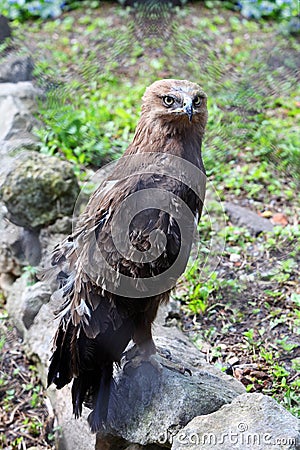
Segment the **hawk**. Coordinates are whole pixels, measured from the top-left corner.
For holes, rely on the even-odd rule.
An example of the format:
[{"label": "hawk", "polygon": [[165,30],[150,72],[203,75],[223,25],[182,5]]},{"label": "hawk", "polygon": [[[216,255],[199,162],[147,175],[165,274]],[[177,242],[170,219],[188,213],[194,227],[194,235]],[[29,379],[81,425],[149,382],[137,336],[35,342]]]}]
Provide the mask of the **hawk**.
[{"label": "hawk", "polygon": [[155,82],[147,88],[142,99],[141,115],[132,142],[106,179],[93,193],[72,234],[54,249],[51,260],[50,275],[57,278],[59,286],[53,296],[61,300],[60,321],[54,340],[53,351],[48,376],[48,383],[60,388],[72,381],[72,398],[75,417],[81,416],[83,402],[92,409],[88,419],[92,432],[100,430],[107,418],[113,378],[113,364],[119,363],[130,340],[135,344],[134,358],[150,361],[156,351],[152,336],[151,327],[160,304],[168,300],[172,288],[185,269],[191,248],[194,231],[202,211],[205,189],[205,172],[201,155],[201,146],[207,120],[207,96],[199,85],[185,80],[165,79]]}]

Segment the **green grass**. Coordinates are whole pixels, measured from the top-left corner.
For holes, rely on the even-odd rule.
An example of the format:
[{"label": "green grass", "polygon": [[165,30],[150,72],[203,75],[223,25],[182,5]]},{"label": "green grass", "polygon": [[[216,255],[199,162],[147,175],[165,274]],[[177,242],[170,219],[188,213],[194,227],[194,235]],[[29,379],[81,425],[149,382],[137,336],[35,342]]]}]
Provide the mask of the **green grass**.
[{"label": "green grass", "polygon": [[[132,136],[138,116],[141,96],[145,87],[161,75],[185,77],[196,81],[203,85],[209,96],[209,118],[204,154],[209,175],[227,176],[224,163],[230,158],[233,162],[241,153],[246,160],[255,156],[261,161],[274,161],[283,170],[291,170],[296,177],[299,173],[299,134],[296,129],[295,118],[299,113],[299,103],[297,99],[295,74],[296,66],[295,58],[288,55],[284,62],[285,73],[276,67],[271,70],[265,57],[265,39],[275,39],[273,52],[281,52],[284,46],[283,37],[277,36],[268,24],[260,24],[240,17],[231,13],[228,21],[221,15],[193,16],[192,25],[187,29],[185,22],[189,16],[187,8],[181,11],[177,22],[173,24],[171,39],[146,38],[140,43],[134,34],[134,25],[123,10],[117,8],[115,12],[119,15],[121,22],[117,35],[112,16],[96,15],[93,9],[76,18],[68,14],[53,21],[32,23],[32,32],[42,36],[35,49],[39,55],[35,71],[49,89],[48,103],[40,110],[45,126],[36,132],[43,142],[42,151],[53,154],[60,153],[70,160],[82,165],[90,164],[98,166],[121,154]],[[158,56],[154,55],[153,49],[161,45],[165,46]],[[75,76],[70,79],[67,75],[68,67],[72,67]],[[300,46],[290,37],[292,47],[296,52]],[[223,33],[231,33],[232,39],[222,39]],[[252,34],[245,46],[244,33]],[[202,33],[206,34],[206,42],[202,46],[201,39]],[[55,32],[55,39],[50,40],[45,37]],[[72,37],[76,20],[77,38]],[[279,87],[279,92],[274,93],[274,86]]]},{"label": "green grass", "polygon": [[[100,166],[119,156],[126,148],[133,134],[137,119],[137,108],[142,91],[129,82],[121,87],[112,77],[103,79],[98,81],[99,85],[94,87],[85,86],[84,92],[80,92],[78,99],[72,102],[72,106],[70,110],[70,98],[66,98],[64,105],[58,107],[55,104],[53,109],[47,107],[39,109],[46,127],[35,130],[42,143],[41,151],[50,154],[62,153],[68,160],[81,165],[87,165]],[[131,92],[130,98],[124,97],[124,89]]]}]

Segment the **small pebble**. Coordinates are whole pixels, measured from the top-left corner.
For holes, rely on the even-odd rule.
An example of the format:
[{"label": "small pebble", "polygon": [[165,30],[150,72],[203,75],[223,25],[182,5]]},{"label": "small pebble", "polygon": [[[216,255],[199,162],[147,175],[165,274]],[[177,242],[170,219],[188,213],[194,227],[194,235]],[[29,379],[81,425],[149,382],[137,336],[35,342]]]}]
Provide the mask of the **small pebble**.
[{"label": "small pebble", "polygon": [[239,254],[233,253],[231,254],[230,255],[230,261],[234,263],[239,261],[241,258],[241,256]]}]

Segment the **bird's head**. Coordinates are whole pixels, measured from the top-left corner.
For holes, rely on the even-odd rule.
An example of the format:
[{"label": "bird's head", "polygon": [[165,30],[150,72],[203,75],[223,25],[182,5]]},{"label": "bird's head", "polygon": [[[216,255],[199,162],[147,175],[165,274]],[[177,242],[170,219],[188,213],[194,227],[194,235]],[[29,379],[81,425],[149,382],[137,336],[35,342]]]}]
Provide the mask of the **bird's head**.
[{"label": "bird's head", "polygon": [[153,120],[157,119],[166,123],[173,123],[178,126],[182,125],[188,128],[199,124],[204,131],[207,120],[207,96],[201,87],[197,84],[184,80],[164,79],[155,82],[147,88],[143,97],[142,112],[150,116]]}]

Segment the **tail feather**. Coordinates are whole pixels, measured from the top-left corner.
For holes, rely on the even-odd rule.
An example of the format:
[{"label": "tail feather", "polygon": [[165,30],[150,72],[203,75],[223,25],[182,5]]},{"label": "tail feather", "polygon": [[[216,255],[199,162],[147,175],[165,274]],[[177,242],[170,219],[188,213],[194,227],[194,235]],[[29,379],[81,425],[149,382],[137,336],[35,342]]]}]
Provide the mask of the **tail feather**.
[{"label": "tail feather", "polygon": [[133,318],[129,315],[121,315],[121,306],[111,315],[111,304],[103,298],[103,304],[93,311],[91,324],[101,325],[101,331],[93,338],[87,335],[86,328],[82,324],[74,325],[68,311],[62,318],[54,341],[54,352],[52,357],[48,374],[48,384],[54,383],[60,389],[73,380],[72,389],[73,412],[77,419],[82,413],[82,404],[92,409],[88,419],[92,432],[96,432],[104,429],[109,421],[109,413],[114,401],[113,396],[114,391],[113,364],[119,362],[123,352],[133,335],[134,325]]},{"label": "tail feather", "polygon": [[109,410],[109,405],[111,389],[113,382],[113,377],[112,379],[113,371],[113,367],[112,363],[105,366],[102,371],[100,378],[100,382],[98,390],[94,397],[93,406],[93,411],[89,414],[88,419],[89,424],[92,432],[96,432],[104,428],[107,421]]},{"label": "tail feather", "polygon": [[82,405],[85,400],[87,393],[90,388],[90,381],[85,378],[87,377],[80,376],[79,377],[74,379],[72,386],[72,394],[73,412],[75,416],[76,419],[80,417],[82,413]]},{"label": "tail feather", "polygon": [[70,358],[70,348],[72,340],[73,331],[72,328],[74,328],[70,323],[66,331],[63,330],[62,326],[60,326],[55,337],[55,350],[51,358],[51,361],[48,373],[48,387],[53,383],[60,389],[70,382],[74,375],[74,369],[72,366],[72,361]]}]

